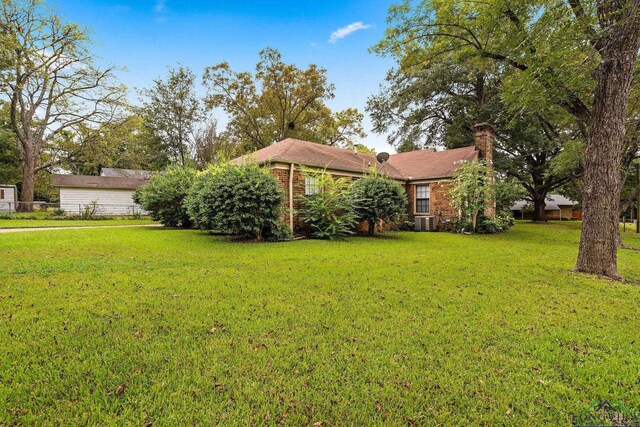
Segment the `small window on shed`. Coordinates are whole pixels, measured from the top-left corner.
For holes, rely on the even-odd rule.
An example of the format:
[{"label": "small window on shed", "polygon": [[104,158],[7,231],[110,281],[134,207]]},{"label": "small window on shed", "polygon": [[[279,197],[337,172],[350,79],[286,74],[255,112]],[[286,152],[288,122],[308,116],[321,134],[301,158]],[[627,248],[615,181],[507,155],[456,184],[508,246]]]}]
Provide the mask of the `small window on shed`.
[{"label": "small window on shed", "polygon": [[305,179],[305,195],[309,196],[310,195],[318,194],[320,191],[320,187],[318,178],[313,176],[306,176]]},{"label": "small window on shed", "polygon": [[0,199],[4,199],[5,197],[5,193],[4,189],[0,189]]}]

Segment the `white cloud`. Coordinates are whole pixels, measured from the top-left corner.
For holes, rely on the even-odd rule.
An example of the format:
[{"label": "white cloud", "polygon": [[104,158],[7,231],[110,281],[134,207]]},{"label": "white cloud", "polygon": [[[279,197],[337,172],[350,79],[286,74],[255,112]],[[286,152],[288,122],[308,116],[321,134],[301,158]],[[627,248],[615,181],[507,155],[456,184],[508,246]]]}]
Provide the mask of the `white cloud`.
[{"label": "white cloud", "polygon": [[351,34],[357,31],[361,30],[365,30],[374,27],[369,24],[365,24],[361,21],[357,21],[350,24],[344,27],[338,29],[331,34],[328,43],[335,44],[339,40],[346,37]]},{"label": "white cloud", "polygon": [[166,0],[157,0],[154,6],[154,11],[157,13],[163,13],[167,11]]},{"label": "white cloud", "polygon": [[158,23],[163,23],[167,21],[167,14],[169,11],[166,0],[156,0],[154,7],[155,21]]}]

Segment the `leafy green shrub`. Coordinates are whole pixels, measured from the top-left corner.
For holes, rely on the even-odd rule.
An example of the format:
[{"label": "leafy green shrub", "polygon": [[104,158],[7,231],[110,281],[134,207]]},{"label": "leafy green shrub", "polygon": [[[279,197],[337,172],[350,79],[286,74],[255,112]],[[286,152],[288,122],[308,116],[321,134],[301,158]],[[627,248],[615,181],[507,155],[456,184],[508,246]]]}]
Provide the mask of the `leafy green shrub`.
[{"label": "leafy green shrub", "polygon": [[191,227],[191,219],[184,205],[184,200],[188,194],[196,174],[194,170],[189,168],[175,167],[171,167],[162,172],[154,173],[147,184],[134,192],[134,201],[142,206],[142,208],[150,213],[153,220],[159,221],[166,226],[178,227],[179,226],[186,228]]},{"label": "leafy green shrub", "polygon": [[314,178],[320,191],[316,194],[305,196],[302,202],[302,222],[309,228],[311,236],[320,239],[334,240],[354,233],[354,229],[358,222],[358,216],[356,212],[356,201],[353,194],[350,190],[350,180],[343,178],[335,178],[330,174],[324,171],[319,173],[306,172],[306,174]]},{"label": "leafy green shrub", "polygon": [[397,182],[377,175],[373,175],[357,180],[352,184],[351,189],[353,196],[359,202],[356,211],[359,220],[367,221],[369,235],[373,235],[375,230],[375,225],[381,221],[389,224],[400,223],[406,214],[407,206],[407,197],[404,188]]},{"label": "leafy green shrub", "polygon": [[501,213],[493,218],[481,218],[477,226],[476,231],[481,234],[492,234],[504,232],[511,228],[515,223],[515,219],[509,214],[505,213]]},{"label": "leafy green shrub", "polygon": [[266,230],[264,238],[268,241],[272,242],[287,241],[292,240],[293,236],[291,229],[288,224],[279,221],[272,225]]},{"label": "leafy green shrub", "polygon": [[276,179],[266,170],[260,168],[257,164],[237,165],[226,164],[208,169],[197,176],[185,203],[188,213],[200,228],[230,234],[246,239],[281,239],[284,233],[279,224],[281,212],[281,204],[284,199],[284,194],[278,186]]},{"label": "leafy green shrub", "polygon": [[494,172],[490,165],[482,161],[474,160],[470,162],[466,161],[461,162],[455,171],[450,192],[452,199],[452,205],[457,209],[460,214],[459,220],[471,224],[472,231],[477,231],[478,224],[478,220],[485,210],[487,205],[492,199],[495,203]]}]

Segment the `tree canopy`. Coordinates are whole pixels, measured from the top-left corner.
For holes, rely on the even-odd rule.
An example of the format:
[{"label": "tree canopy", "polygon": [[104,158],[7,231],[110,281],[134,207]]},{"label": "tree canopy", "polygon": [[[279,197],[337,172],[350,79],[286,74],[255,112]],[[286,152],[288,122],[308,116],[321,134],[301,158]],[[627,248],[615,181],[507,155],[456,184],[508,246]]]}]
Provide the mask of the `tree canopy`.
[{"label": "tree canopy", "polygon": [[223,62],[205,69],[203,81],[208,90],[206,101],[208,108],[220,108],[230,117],[226,133],[232,138],[240,154],[262,148],[280,140],[291,137],[324,144],[342,146],[354,144],[357,139],[365,136],[361,123],[364,116],[353,108],[333,113],[325,103],[334,97],[334,85],[328,82],[325,69],[312,64],[306,69],[301,69],[294,65],[283,63],[280,52],[270,47],[260,52],[260,61],[256,64],[255,73],[233,71],[228,63]]}]

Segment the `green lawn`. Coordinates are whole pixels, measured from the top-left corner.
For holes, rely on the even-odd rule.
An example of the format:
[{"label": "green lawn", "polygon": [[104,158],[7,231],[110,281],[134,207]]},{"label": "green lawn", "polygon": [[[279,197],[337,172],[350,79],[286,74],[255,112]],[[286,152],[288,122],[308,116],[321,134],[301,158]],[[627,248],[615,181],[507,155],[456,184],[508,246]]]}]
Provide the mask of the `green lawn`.
[{"label": "green lawn", "polygon": [[154,222],[149,219],[135,219],[119,218],[96,220],[65,220],[64,218],[58,219],[33,219],[14,218],[10,219],[0,219],[0,229],[17,228],[36,228],[59,227],[101,226],[111,226],[152,224]]},{"label": "green lawn", "polygon": [[[237,243],[191,230],[148,228],[68,230],[0,235],[0,425],[240,425],[399,425],[569,425],[569,415],[587,407],[594,399],[614,399],[631,408],[640,408],[640,286],[571,274],[580,233],[576,222],[539,225],[520,223],[506,235],[462,236],[444,233],[401,233],[373,239],[353,238],[343,242],[302,241],[269,244]],[[621,250],[619,271],[630,280],[640,280],[640,252]],[[623,235],[628,244],[640,248],[640,237],[628,232]]]}]

